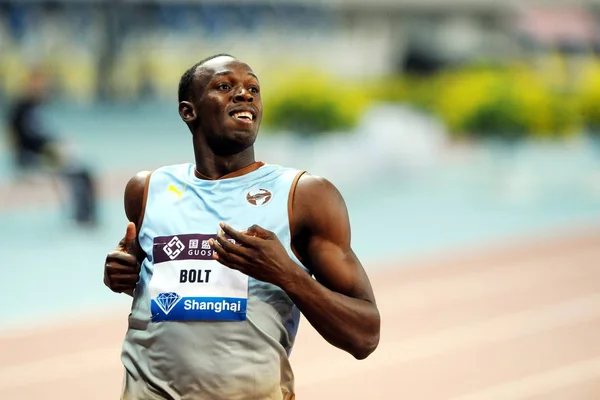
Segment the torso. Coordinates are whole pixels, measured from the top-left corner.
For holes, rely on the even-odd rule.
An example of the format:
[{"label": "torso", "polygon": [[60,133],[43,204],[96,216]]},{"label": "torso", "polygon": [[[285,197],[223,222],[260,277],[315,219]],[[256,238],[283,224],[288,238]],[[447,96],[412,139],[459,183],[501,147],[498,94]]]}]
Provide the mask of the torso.
[{"label": "torso", "polygon": [[256,280],[224,266],[213,260],[205,241],[216,234],[219,222],[224,221],[236,229],[244,229],[256,224],[276,233],[291,258],[303,268],[291,249],[290,216],[290,194],[300,171],[267,164],[243,175],[211,181],[195,178],[193,164],[183,164],[160,168],[152,173],[149,183],[143,221],[138,233],[141,248],[147,256],[142,263],[139,282],[136,289],[122,356],[126,371],[123,399],[201,399],[284,399],[286,393],[293,393],[293,374],[288,361],[298,327],[299,311],[284,292],[276,286]]}]

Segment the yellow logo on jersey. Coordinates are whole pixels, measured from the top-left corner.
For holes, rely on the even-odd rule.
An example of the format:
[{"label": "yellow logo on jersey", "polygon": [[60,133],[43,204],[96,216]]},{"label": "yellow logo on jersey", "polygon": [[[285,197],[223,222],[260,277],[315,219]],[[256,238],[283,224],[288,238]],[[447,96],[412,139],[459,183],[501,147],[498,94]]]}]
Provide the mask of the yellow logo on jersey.
[{"label": "yellow logo on jersey", "polygon": [[176,194],[178,198],[180,198],[182,194],[185,189],[185,185],[183,189],[184,190],[180,190],[172,184],[170,184],[166,190],[172,192]]}]

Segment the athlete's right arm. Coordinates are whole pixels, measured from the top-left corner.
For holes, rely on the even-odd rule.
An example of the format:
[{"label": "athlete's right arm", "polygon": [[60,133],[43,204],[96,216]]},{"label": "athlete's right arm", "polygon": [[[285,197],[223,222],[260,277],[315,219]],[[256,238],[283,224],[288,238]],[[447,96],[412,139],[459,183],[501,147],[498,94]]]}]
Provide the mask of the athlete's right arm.
[{"label": "athlete's right arm", "polygon": [[150,173],[149,171],[142,171],[130,179],[125,188],[124,201],[125,213],[129,221],[125,235],[118,244],[116,248],[107,255],[104,270],[104,284],[116,293],[125,293],[131,296],[139,278],[140,264],[145,255],[138,242],[137,231],[138,226],[142,219],[144,210],[144,200],[146,183]]}]

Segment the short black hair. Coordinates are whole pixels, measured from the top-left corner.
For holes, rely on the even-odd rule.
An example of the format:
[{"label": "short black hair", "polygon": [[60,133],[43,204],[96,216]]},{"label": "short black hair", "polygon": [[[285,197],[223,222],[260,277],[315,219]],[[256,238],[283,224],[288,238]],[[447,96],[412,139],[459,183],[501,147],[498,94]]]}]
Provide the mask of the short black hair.
[{"label": "short black hair", "polygon": [[230,57],[234,59],[236,58],[230,54],[220,53],[206,58],[196,63],[183,73],[183,75],[181,76],[178,88],[178,102],[186,101],[190,101],[192,98],[192,92],[191,88],[197,68],[201,66],[207,62],[215,58],[220,57]]}]

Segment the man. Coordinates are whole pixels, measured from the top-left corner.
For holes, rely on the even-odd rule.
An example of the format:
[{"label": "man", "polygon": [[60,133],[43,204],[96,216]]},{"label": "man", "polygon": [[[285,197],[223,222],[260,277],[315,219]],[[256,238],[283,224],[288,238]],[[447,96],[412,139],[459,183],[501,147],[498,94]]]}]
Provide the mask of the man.
[{"label": "man", "polygon": [[36,69],[30,73],[25,94],[15,102],[8,115],[8,132],[10,136],[11,149],[14,153],[15,165],[19,171],[24,171],[34,169],[46,169],[53,173],[58,173],[59,177],[64,180],[69,190],[72,201],[73,215],[76,222],[82,225],[91,226],[97,222],[97,205],[96,182],[90,170],[72,158],[66,155],[60,142],[46,128],[40,113],[40,108],[46,100],[48,83],[46,75],[42,70]]},{"label": "man", "polygon": [[122,399],[224,399],[294,399],[294,380],[288,358],[292,350],[301,312],[326,341],[362,360],[378,347],[380,318],[368,277],[350,246],[349,218],[343,198],[334,186],[326,180],[300,171],[255,161],[253,147],[262,117],[262,107],[259,81],[249,66],[228,55],[218,55],[199,62],[182,75],[179,88],[179,114],[192,133],[195,163],[163,167],[151,172],[141,172],[129,181],[125,190],[125,211],[129,221],[125,235],[116,249],[107,256],[105,266],[105,284],[116,292],[125,292],[134,297],[122,354],[125,375]]}]

